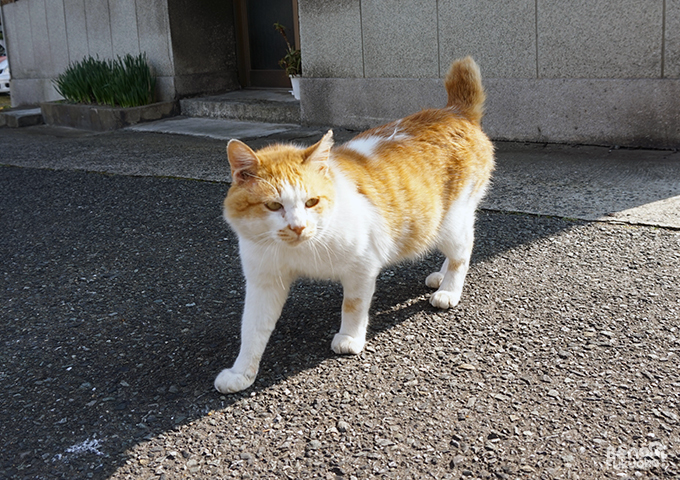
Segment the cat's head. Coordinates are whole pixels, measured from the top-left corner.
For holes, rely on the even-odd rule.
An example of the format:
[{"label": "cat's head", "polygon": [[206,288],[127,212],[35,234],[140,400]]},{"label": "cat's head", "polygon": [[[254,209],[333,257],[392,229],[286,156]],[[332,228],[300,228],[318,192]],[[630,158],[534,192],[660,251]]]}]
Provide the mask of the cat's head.
[{"label": "cat's head", "polygon": [[266,147],[256,152],[241,141],[230,140],[227,149],[233,182],[224,203],[224,217],[239,235],[257,243],[279,242],[291,246],[297,246],[315,237],[324,227],[327,216],[332,207],[335,196],[332,178],[328,163],[333,140],[330,130],[319,142],[308,148],[279,144]]}]

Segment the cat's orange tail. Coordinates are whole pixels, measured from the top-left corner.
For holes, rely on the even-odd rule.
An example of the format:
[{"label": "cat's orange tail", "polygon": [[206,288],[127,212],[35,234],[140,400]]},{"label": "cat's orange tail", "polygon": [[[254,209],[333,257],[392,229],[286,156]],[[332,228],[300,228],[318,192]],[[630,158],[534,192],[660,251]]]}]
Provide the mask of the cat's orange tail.
[{"label": "cat's orange tail", "polygon": [[481,74],[478,66],[471,56],[453,62],[445,79],[445,85],[448,97],[447,107],[454,106],[460,109],[462,114],[466,116],[471,121],[479,124],[483,115],[483,105],[486,97],[484,91],[481,80]]}]

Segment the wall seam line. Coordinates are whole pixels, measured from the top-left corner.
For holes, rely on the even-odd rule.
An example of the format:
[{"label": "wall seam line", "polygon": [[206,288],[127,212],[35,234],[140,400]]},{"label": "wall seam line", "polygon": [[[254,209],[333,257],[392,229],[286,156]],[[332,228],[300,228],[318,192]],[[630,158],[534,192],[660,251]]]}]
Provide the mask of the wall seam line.
[{"label": "wall seam line", "polygon": [[107,1],[108,20],[109,28],[109,33],[111,49],[111,59],[115,58],[115,52],[113,36],[113,27],[114,29],[111,13],[110,1],[108,0]]},{"label": "wall seam line", "polygon": [[363,16],[362,1],[360,0],[359,3],[360,22],[361,38],[361,44],[362,66],[362,77],[366,79],[365,64],[365,50],[364,35]]},{"label": "wall seam line", "polygon": [[439,0],[435,0],[436,12],[436,24],[437,46],[437,52],[438,74],[438,78],[442,78],[441,60],[442,62],[441,53],[441,47],[440,28],[439,5]]},{"label": "wall seam line", "polygon": [[540,79],[539,68],[539,45],[538,22],[538,0],[535,0],[535,53],[536,59],[535,57],[536,71],[536,79]]},{"label": "wall seam line", "polygon": [[663,78],[665,77],[665,46],[666,34],[665,36],[666,30],[666,0],[662,0],[662,18],[661,41],[661,73],[660,77]]},{"label": "wall seam line", "polygon": [[47,6],[45,0],[43,2],[43,9],[45,20],[45,25],[48,43],[49,56],[50,68],[53,73],[56,69],[54,63],[54,58],[52,54],[52,43],[50,40],[50,30],[47,15]]},{"label": "wall seam line", "polygon": [[84,24],[85,36],[87,47],[88,57],[92,57],[90,46],[90,39],[88,30],[87,25],[88,27],[87,16],[87,8],[85,2],[82,3],[83,8],[84,20],[85,20]]},{"label": "wall seam line", "polygon": [[63,15],[64,23],[64,28],[66,43],[66,49],[67,53],[68,65],[71,65],[71,56],[69,40],[68,23],[66,18],[64,1],[62,0],[61,3],[61,7]]}]

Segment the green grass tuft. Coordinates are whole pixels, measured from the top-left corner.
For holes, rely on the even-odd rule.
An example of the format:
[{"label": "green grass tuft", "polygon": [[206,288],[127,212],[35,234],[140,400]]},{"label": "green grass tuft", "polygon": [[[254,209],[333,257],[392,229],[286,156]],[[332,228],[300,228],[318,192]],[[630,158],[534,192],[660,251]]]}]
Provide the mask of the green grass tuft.
[{"label": "green grass tuft", "polygon": [[85,104],[96,104],[123,107],[133,107],[153,103],[156,79],[149,64],[145,52],[137,56],[127,54],[123,57],[118,56],[115,60],[103,60],[89,56],[78,62],[72,64],[62,73],[53,82],[57,91],[69,102]]}]

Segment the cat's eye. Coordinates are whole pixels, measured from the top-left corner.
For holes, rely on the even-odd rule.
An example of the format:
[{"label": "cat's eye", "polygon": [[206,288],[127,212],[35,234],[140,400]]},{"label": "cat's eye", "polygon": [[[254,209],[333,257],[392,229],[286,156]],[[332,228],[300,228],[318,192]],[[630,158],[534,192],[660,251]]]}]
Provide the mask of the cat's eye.
[{"label": "cat's eye", "polygon": [[267,202],[263,205],[265,205],[265,207],[271,211],[277,211],[282,209],[283,207],[283,205],[277,202]]},{"label": "cat's eye", "polygon": [[319,203],[319,198],[315,197],[316,198],[311,198],[305,202],[305,206],[308,208],[311,208],[315,206]]}]

